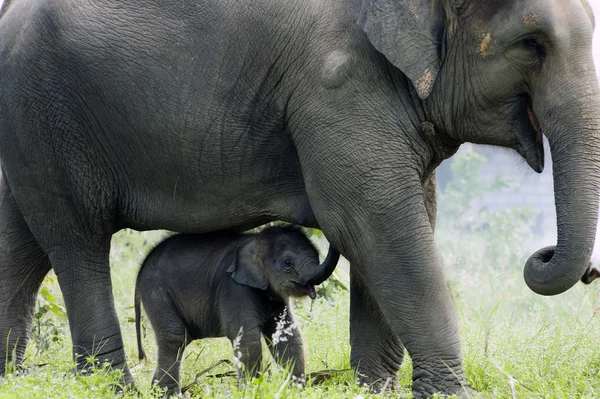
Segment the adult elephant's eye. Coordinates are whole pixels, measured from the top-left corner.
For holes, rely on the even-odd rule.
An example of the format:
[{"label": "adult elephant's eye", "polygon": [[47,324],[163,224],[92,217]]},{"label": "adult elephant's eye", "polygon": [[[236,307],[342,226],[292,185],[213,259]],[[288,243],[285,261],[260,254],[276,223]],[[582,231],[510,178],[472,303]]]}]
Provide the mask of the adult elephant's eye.
[{"label": "adult elephant's eye", "polygon": [[529,36],[522,40],[525,48],[533,54],[538,58],[539,62],[543,61],[546,55],[546,50],[542,41],[538,36]]}]

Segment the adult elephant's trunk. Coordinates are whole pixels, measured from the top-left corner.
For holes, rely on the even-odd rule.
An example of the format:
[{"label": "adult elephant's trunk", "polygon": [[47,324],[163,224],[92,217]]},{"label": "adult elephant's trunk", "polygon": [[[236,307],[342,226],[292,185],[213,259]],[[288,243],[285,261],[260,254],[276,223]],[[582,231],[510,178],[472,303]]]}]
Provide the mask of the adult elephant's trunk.
[{"label": "adult elephant's trunk", "polygon": [[[594,73],[592,80],[581,79],[581,82],[588,82],[588,87],[580,87],[576,90],[569,90],[574,96],[556,96],[552,107],[545,107],[542,127],[550,143],[553,161],[554,188],[557,218],[557,245],[540,249],[530,257],[525,265],[524,274],[526,283],[534,292],[544,295],[554,295],[566,291],[581,279],[586,281],[593,271],[589,269],[590,259],[594,245],[598,212],[600,181],[600,149],[599,96]],[[536,117],[531,114],[534,125]]]},{"label": "adult elephant's trunk", "polygon": [[330,245],[327,256],[323,262],[320,266],[321,272],[316,276],[312,278],[309,282],[310,285],[318,285],[322,283],[331,276],[337,265],[340,256],[339,252],[336,251],[330,243]]}]

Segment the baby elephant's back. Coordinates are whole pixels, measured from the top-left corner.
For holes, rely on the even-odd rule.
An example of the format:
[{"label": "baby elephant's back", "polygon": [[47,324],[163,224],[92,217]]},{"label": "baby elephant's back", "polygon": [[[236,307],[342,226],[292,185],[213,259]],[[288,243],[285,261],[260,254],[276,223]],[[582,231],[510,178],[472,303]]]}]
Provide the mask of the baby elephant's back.
[{"label": "baby elephant's back", "polygon": [[149,253],[140,271],[142,275],[147,274],[160,275],[164,278],[170,275],[173,280],[189,281],[189,279],[206,281],[206,279],[221,271],[225,271],[232,260],[239,241],[243,239],[239,234],[227,232],[196,234],[177,234],[168,238],[162,242]]},{"label": "baby elephant's back", "polygon": [[220,290],[227,281],[226,271],[233,260],[237,246],[243,238],[239,234],[224,232],[207,234],[178,234],[167,239],[150,252],[143,264],[138,277],[139,290],[144,306],[148,307],[148,301],[161,302],[167,307],[174,307],[184,320],[192,335],[199,337],[217,336],[221,334],[218,299]]}]

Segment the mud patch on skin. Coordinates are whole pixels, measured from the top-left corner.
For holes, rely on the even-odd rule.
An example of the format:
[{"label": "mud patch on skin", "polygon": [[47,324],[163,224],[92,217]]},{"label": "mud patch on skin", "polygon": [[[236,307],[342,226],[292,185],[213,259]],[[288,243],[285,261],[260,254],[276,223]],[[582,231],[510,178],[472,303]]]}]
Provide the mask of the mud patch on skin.
[{"label": "mud patch on skin", "polygon": [[432,88],[433,83],[433,79],[431,70],[428,67],[419,77],[414,83],[418,93],[421,98],[428,96]]},{"label": "mud patch on skin", "polygon": [[537,14],[531,13],[526,15],[522,18],[522,20],[523,24],[527,27],[532,28],[536,28],[540,26],[540,22],[539,17]]},{"label": "mud patch on skin", "polygon": [[497,44],[497,40],[492,38],[491,33],[486,33],[488,34],[482,34],[483,36],[482,40],[481,40],[479,48],[480,54],[484,57],[486,57],[494,53],[496,49]]}]

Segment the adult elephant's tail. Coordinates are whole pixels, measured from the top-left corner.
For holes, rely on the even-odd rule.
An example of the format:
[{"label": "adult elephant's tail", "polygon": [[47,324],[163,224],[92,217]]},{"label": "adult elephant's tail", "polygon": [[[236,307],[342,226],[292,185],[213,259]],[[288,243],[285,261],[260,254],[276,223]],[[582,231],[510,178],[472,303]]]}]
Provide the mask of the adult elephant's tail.
[{"label": "adult elephant's tail", "polygon": [[146,356],[142,344],[141,327],[140,329],[141,321],[141,303],[138,286],[138,282],[136,280],[136,284],[134,298],[135,325],[137,339],[138,353],[139,360],[141,361],[146,359]]}]

